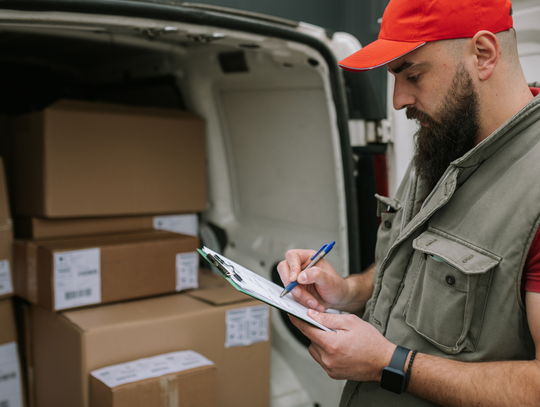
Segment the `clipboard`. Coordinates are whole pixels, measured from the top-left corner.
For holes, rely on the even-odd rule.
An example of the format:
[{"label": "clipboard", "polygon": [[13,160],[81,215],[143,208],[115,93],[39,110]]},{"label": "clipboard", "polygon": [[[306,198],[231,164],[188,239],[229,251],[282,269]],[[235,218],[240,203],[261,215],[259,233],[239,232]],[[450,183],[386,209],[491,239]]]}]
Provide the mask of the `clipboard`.
[{"label": "clipboard", "polygon": [[307,322],[316,327],[326,331],[333,331],[313,319],[307,315],[308,308],[295,301],[292,295],[287,295],[282,298],[279,296],[284,288],[272,282],[206,247],[202,249],[197,249],[200,254],[237,290],[245,294]]}]

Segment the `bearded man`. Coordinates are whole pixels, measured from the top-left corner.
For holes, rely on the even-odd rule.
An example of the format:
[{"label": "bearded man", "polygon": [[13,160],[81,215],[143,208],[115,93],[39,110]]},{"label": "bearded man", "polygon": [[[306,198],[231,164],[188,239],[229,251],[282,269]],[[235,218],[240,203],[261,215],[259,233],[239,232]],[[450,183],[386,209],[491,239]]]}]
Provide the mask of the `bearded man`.
[{"label": "bearded man", "polygon": [[[314,251],[291,250],[277,268],[284,283],[297,280],[300,284],[291,292],[297,301],[310,308],[309,315],[336,332],[325,332],[292,317],[294,324],[311,340],[310,355],[335,379],[347,379],[340,406],[540,406],[540,208],[540,104],[539,89],[528,87],[519,62],[510,0],[391,0],[384,14],[378,40],[339,63],[342,68],[358,72],[385,65],[395,77],[393,101],[395,109],[406,109],[407,117],[419,121],[414,159],[394,198],[378,197],[381,221],[376,250],[376,268],[342,279],[324,259],[317,266],[303,271]],[[327,307],[345,311],[350,315],[325,314]]]}]

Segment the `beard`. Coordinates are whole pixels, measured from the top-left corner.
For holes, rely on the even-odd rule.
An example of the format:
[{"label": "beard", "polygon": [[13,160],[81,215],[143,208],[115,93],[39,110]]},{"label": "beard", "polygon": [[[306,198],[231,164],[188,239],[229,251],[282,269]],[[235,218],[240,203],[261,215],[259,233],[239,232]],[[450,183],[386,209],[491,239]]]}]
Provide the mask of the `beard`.
[{"label": "beard", "polygon": [[463,155],[474,147],[479,125],[479,108],[478,97],[471,78],[464,65],[460,64],[457,68],[449,90],[445,97],[441,108],[432,116],[414,107],[407,108],[406,113],[408,119],[415,119],[420,122],[428,123],[427,127],[421,126],[415,135],[415,152],[413,158],[414,167],[421,178],[426,181],[432,190],[444,173],[451,162]]}]

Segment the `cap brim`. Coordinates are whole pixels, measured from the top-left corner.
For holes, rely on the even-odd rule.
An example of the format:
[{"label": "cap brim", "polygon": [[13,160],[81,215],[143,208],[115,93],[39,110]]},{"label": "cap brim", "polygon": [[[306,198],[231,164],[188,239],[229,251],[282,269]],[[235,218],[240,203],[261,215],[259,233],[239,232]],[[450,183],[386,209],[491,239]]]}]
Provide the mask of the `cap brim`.
[{"label": "cap brim", "polygon": [[377,68],[385,65],[418,48],[426,43],[421,41],[413,42],[406,42],[379,39],[339,62],[338,65],[345,70],[355,72],[363,71]]}]

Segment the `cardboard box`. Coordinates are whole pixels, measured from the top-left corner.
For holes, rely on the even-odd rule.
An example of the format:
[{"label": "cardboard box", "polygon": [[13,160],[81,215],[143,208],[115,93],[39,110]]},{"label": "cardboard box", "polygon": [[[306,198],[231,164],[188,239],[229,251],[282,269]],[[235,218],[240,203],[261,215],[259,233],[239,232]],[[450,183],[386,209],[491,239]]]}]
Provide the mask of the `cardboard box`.
[{"label": "cardboard box", "polygon": [[134,232],[156,229],[197,236],[198,232],[198,219],[196,214],[175,214],[177,215],[139,216],[107,217],[101,218],[76,218],[54,219],[33,217],[25,218],[15,218],[15,236],[20,239],[46,239],[79,236],[85,236]]},{"label": "cardboard box", "polygon": [[59,310],[101,303],[107,303],[168,293],[197,287],[197,274],[199,258],[196,252],[199,242],[197,237],[177,234],[171,232],[154,230],[145,232],[89,237],[76,237],[68,239],[37,240],[33,241],[16,240],[14,245],[15,267],[15,285],[17,294],[31,303],[50,309]]},{"label": "cardboard box", "polygon": [[0,300],[0,399],[0,406],[21,407],[25,405],[21,367],[18,349],[17,336],[17,332],[15,322],[14,311],[11,299]]},{"label": "cardboard box", "polygon": [[75,101],[61,101],[40,112],[14,119],[14,213],[18,215],[47,217],[51,218],[111,216],[172,213],[200,212],[206,209],[205,122],[192,113],[175,110],[132,107]]},{"label": "cardboard box", "polygon": [[13,241],[12,221],[10,216],[9,203],[5,174],[2,158],[0,156],[0,299],[12,296],[14,292],[13,281],[13,265],[12,261]]},{"label": "cardboard box", "polygon": [[[270,391],[270,318],[269,307],[242,294],[228,286],[205,290],[195,290],[190,293],[204,291],[205,302],[184,293],[58,313],[33,305],[31,310],[32,354],[36,407],[87,407],[89,398],[89,374],[96,369],[145,357],[182,350],[192,350],[203,355],[215,363],[217,379],[217,402],[220,407],[263,407],[269,405]],[[254,325],[258,325],[258,331],[253,333],[252,344],[245,346],[232,346],[249,343],[245,337]],[[233,337],[236,342],[231,342],[229,336]]]},{"label": "cardboard box", "polygon": [[96,370],[90,374],[90,407],[177,407],[182,406],[205,407],[216,407],[216,369],[212,361],[193,351],[180,351],[137,360]]}]

